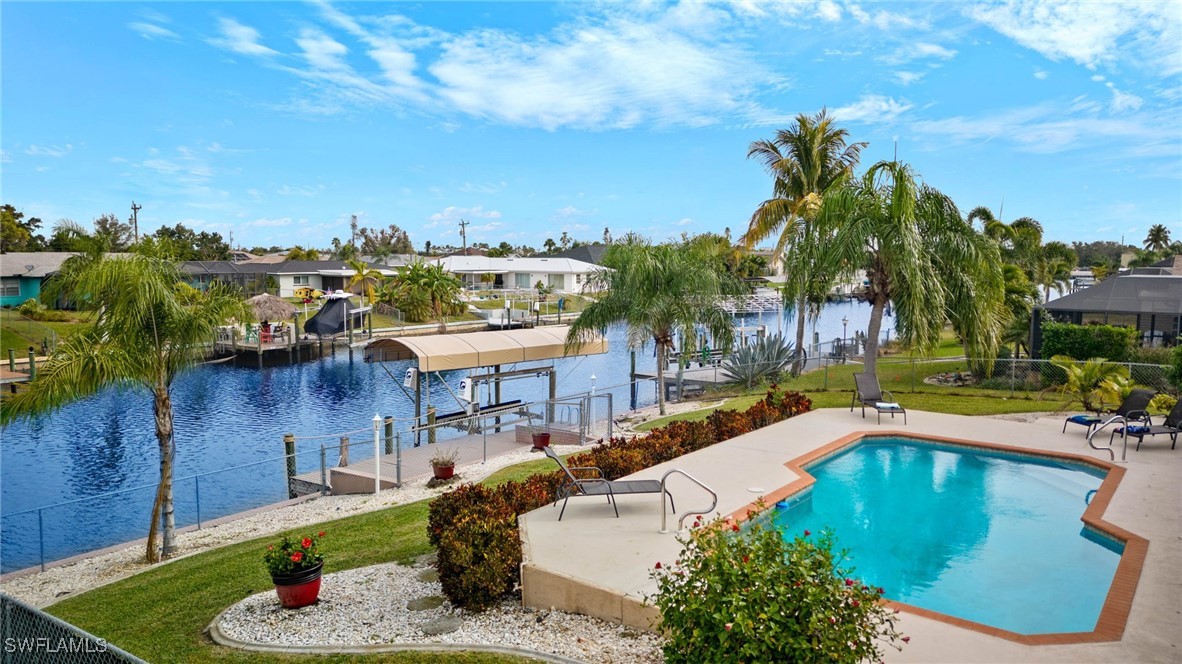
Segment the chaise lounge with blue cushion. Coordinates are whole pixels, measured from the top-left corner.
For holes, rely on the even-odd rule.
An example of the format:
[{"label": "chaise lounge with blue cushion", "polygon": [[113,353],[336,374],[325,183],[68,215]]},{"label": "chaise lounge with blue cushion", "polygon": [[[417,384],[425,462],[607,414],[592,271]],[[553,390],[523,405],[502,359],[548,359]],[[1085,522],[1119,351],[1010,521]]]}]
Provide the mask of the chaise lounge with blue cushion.
[{"label": "chaise lounge with blue cushion", "polygon": [[1153,425],[1150,419],[1147,424],[1128,424],[1114,430],[1110,436],[1110,447],[1116,435],[1126,435],[1137,439],[1137,451],[1145,436],[1169,435],[1172,442],[1171,449],[1176,448],[1178,434],[1182,432],[1182,400],[1179,400],[1165,418],[1163,424]]},{"label": "chaise lounge with blue cushion", "polygon": [[1065,432],[1067,424],[1079,424],[1087,427],[1087,433],[1091,434],[1092,430],[1116,418],[1122,418],[1127,422],[1148,422],[1149,418],[1148,411],[1149,404],[1155,395],[1155,391],[1144,389],[1134,389],[1125,398],[1112,416],[1106,420],[1097,415],[1091,414],[1070,416],[1065,420],[1062,432]]},{"label": "chaise lounge with blue cushion", "polygon": [[863,419],[867,407],[874,408],[878,414],[878,423],[881,424],[881,414],[885,412],[890,414],[893,420],[895,413],[902,413],[905,426],[907,422],[906,410],[894,400],[893,395],[888,391],[881,390],[876,374],[857,373],[853,374],[855,381],[856,388],[851,405],[851,412],[860,401]]},{"label": "chaise lounge with blue cushion", "polygon": [[[618,495],[662,493],[661,481],[655,480],[620,480],[610,481],[603,478],[601,469],[594,467],[569,467],[549,446],[535,449],[543,451],[547,456],[555,461],[566,476],[566,481],[558,490],[558,497],[564,501],[559,516],[561,522],[568,499],[573,496],[605,496],[614,509],[617,519],[619,514],[615,499]],[[595,471],[599,477],[589,478],[579,478],[571,471]],[[671,509],[676,512],[672,495],[665,491],[669,498]]]}]

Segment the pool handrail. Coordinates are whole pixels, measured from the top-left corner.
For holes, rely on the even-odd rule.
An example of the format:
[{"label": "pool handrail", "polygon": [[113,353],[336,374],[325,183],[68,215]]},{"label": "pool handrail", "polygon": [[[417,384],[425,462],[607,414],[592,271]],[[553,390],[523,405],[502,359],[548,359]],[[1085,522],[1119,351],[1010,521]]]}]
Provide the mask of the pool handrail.
[{"label": "pool handrail", "polygon": [[668,478],[674,474],[680,474],[706,490],[712,497],[712,504],[704,510],[689,510],[682,515],[678,522],[678,532],[684,529],[684,522],[687,517],[693,515],[703,515],[708,514],[714,510],[718,502],[718,495],[712,488],[686,472],[676,468],[670,470],[663,475],[661,480],[662,504],[662,512],[660,533],[664,534],[668,533],[666,522],[667,513],[665,508],[664,499],[664,495],[668,493],[666,485]]}]

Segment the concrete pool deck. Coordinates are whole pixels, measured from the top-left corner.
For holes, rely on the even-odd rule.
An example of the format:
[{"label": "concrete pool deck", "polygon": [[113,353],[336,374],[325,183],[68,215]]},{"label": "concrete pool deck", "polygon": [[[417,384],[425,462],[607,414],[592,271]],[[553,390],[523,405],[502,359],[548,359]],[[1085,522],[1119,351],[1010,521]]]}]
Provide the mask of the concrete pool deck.
[{"label": "concrete pool deck", "polygon": [[[888,649],[887,660],[902,662],[1095,661],[1177,662],[1182,660],[1182,449],[1172,450],[1167,437],[1147,438],[1140,451],[1128,450],[1128,463],[1120,464],[1120,440],[1116,441],[1117,465],[1126,471],[1103,516],[1105,521],[1150,541],[1120,641],[1030,646],[905,611],[898,625],[912,639],[901,653]],[[523,600],[526,606],[563,609],[641,627],[649,625],[658,614],[642,600],[657,589],[648,574],[656,561],[675,562],[680,547],[673,534],[660,534],[661,504],[656,494],[618,497],[620,517],[600,498],[582,497],[570,500],[562,521],[558,521],[559,508],[548,506],[524,515],[520,520],[523,543]],[[726,515],[741,511],[760,495],[769,495],[801,478],[784,464],[838,440],[855,434],[894,431],[1071,454],[1107,461],[1108,453],[1089,449],[1081,427],[1061,433],[1063,417],[1045,417],[1030,423],[912,411],[906,428],[900,418],[877,425],[873,414],[865,419],[845,409],[822,409],[744,435],[636,474],[629,479],[657,479],[675,467],[696,477],[717,491],[720,499],[714,512]],[[684,478],[675,475],[668,480],[680,513],[710,505],[709,495]],[[669,529],[676,529],[676,517],[670,516]]]}]

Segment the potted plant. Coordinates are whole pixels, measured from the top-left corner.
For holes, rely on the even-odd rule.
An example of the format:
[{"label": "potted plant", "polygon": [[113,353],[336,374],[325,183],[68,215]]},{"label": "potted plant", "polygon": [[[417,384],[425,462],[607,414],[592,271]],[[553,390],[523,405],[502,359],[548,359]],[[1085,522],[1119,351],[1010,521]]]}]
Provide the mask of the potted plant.
[{"label": "potted plant", "polygon": [[445,448],[439,446],[430,460],[433,471],[434,478],[437,480],[446,480],[452,478],[454,474],[455,463],[459,455],[459,449],[455,447]]},{"label": "potted plant", "polygon": [[322,531],[314,535],[307,536],[294,540],[284,535],[277,544],[269,545],[263,559],[275,586],[281,605],[285,608],[298,608],[312,604],[317,601],[322,576],[323,556],[318,549],[318,540],[326,534]]},{"label": "potted plant", "polygon": [[531,434],[533,447],[539,449],[547,447],[550,445],[550,440],[551,434],[548,432],[536,432]]}]

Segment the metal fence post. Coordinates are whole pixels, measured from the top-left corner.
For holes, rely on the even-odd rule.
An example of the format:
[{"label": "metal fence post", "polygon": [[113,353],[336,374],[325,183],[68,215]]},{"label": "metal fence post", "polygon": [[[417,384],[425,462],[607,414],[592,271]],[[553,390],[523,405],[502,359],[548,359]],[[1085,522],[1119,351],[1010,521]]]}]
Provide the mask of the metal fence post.
[{"label": "metal fence post", "polygon": [[45,570],[44,539],[44,532],[42,510],[40,507],[37,511],[38,519],[39,543],[39,550],[40,568],[43,573]]},{"label": "metal fence post", "polygon": [[8,351],[8,356],[9,370],[13,372],[17,371],[16,370],[15,359],[15,349],[10,348]]},{"label": "metal fence post", "polygon": [[402,476],[401,451],[401,432],[396,432],[395,437],[396,449],[395,447],[396,461],[396,484],[400,489],[402,485],[401,474]]},{"label": "metal fence post", "polygon": [[828,391],[828,369],[829,363],[827,358],[822,360],[824,370],[824,374],[823,389]]},{"label": "metal fence post", "polygon": [[295,438],[294,434],[288,433],[284,433],[284,444],[286,460],[286,476],[289,499],[297,497],[293,485],[293,480],[296,474],[296,453]]},{"label": "metal fence post", "polygon": [[1011,370],[1010,397],[1013,398],[1016,386],[1016,369],[1017,357],[1011,360]]},{"label": "metal fence post", "polygon": [[613,431],[612,431],[614,415],[613,408],[613,396],[611,392],[606,392],[607,404],[607,435],[606,440],[610,441],[612,438]]},{"label": "metal fence post", "polygon": [[195,477],[195,489],[196,511],[197,528],[200,530],[202,526],[200,510],[200,489],[199,485],[200,479],[199,475]]},{"label": "metal fence post", "polygon": [[394,438],[394,418],[387,416],[384,421],[384,454],[389,455],[393,454]]},{"label": "metal fence post", "polygon": [[327,489],[328,485],[327,480],[326,457],[326,449],[324,443],[321,443],[320,448],[320,459],[321,495],[323,496],[327,495]]}]

